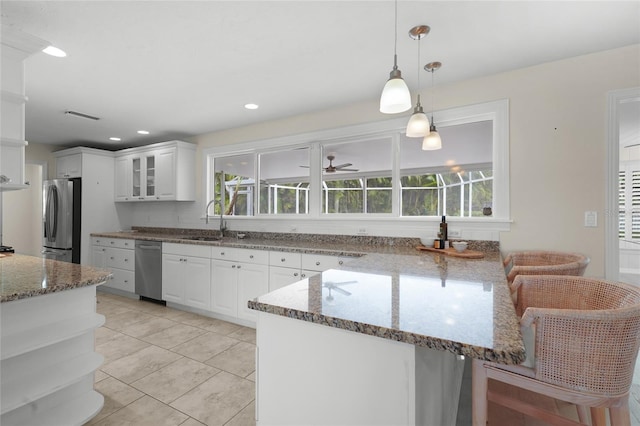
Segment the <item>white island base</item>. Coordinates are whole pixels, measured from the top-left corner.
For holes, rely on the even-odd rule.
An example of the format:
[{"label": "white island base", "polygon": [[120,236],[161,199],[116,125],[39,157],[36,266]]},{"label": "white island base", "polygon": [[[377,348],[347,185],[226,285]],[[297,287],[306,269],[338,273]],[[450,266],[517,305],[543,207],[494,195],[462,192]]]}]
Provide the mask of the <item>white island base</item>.
[{"label": "white island base", "polygon": [[259,425],[455,425],[465,360],[449,351],[440,351],[263,312],[259,312],[257,327],[257,376],[256,417]]},{"label": "white island base", "polygon": [[104,397],[93,390],[94,372],[102,363],[104,359],[102,355],[95,353],[94,331],[104,323],[104,316],[96,314],[96,285],[89,286],[6,302],[0,305],[1,323],[0,334],[1,340],[0,376],[1,380],[0,405],[1,409],[0,422],[3,426],[29,425],[66,426],[83,424],[97,414],[103,406]]}]

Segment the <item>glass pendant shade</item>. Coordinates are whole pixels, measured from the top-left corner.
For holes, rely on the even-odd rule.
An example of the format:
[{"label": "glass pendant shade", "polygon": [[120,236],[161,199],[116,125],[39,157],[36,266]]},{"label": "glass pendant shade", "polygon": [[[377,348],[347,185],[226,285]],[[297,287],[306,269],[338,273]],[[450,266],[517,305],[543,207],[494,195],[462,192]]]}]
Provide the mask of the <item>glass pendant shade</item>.
[{"label": "glass pendant shade", "polygon": [[390,74],[390,78],[386,83],[383,89],[380,100],[380,112],[388,114],[393,114],[406,111],[411,108],[411,96],[408,87],[401,76],[401,72],[397,67],[397,58],[394,54],[394,66]]},{"label": "glass pendant shade", "polygon": [[430,128],[430,132],[424,137],[422,146],[422,150],[437,150],[442,148],[442,145],[440,136],[436,129],[435,125],[432,124]]},{"label": "glass pendant shade", "polygon": [[418,95],[417,103],[413,113],[408,122],[406,130],[406,137],[424,137],[429,133],[430,125],[429,119],[423,111],[423,109],[420,103],[420,95]]}]

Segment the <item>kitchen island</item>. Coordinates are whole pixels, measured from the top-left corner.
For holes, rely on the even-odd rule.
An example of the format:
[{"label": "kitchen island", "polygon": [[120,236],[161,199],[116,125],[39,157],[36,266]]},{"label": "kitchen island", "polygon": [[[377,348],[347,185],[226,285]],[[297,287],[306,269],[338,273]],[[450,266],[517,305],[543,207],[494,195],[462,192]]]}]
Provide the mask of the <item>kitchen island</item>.
[{"label": "kitchen island", "polygon": [[433,253],[410,256],[371,253],[338,269],[330,270],[260,297],[248,305],[259,312],[257,328],[257,422],[262,425],[329,424],[352,425],[360,424],[375,425],[455,425],[463,368],[462,356],[489,360],[506,364],[518,364],[524,360],[524,347],[498,253],[477,260],[460,259]]},{"label": "kitchen island", "polygon": [[0,330],[0,404],[1,410],[0,425],[78,425],[83,424],[97,414],[103,406],[103,396],[93,390],[94,372],[103,362],[103,357],[94,352],[94,330],[104,324],[104,317],[96,313],[96,286],[105,282],[110,276],[110,272],[100,269],[35,257],[12,254],[0,257],[0,317],[2,326]]}]

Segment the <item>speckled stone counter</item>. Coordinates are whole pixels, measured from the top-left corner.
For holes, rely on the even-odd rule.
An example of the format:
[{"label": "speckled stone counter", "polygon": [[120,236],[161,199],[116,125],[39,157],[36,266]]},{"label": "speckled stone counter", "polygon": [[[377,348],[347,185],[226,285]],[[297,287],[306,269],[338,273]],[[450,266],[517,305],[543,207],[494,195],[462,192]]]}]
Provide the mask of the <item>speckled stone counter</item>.
[{"label": "speckled stone counter", "polygon": [[110,276],[110,272],[102,269],[35,257],[15,254],[0,258],[0,302],[5,302],[92,285],[101,284]]},{"label": "speckled stone counter", "polygon": [[150,240],[191,244],[219,245],[244,248],[353,256],[358,257],[337,270],[331,270],[270,293],[249,302],[250,309],[392,340],[506,364],[518,364],[524,360],[525,353],[518,322],[509,294],[497,242],[469,241],[469,249],[483,251],[485,257],[481,259],[462,259],[441,254],[416,250],[419,239],[399,238],[332,236],[312,236],[293,234],[280,235],[251,233],[248,238],[240,239],[233,235],[218,241],[196,241],[189,239],[198,236],[215,236],[209,231],[141,228],[132,232],[98,233],[93,236]]}]

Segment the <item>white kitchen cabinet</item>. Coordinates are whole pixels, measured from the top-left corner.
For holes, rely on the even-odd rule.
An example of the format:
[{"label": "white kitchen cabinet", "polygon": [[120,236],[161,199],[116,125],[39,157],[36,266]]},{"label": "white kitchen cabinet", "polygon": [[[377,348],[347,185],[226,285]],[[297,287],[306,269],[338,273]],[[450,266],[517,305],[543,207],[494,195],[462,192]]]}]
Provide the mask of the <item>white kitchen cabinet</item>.
[{"label": "white kitchen cabinet", "polygon": [[163,246],[162,267],[163,276],[162,280],[163,300],[205,310],[210,310],[211,290],[211,273],[210,264],[211,248],[207,246],[201,246],[182,244],[165,243]]},{"label": "white kitchen cabinet", "polygon": [[269,291],[273,291],[306,278],[308,278],[323,271],[341,266],[351,258],[347,257],[328,255],[291,253],[271,251],[269,261],[270,265],[269,274]]},{"label": "white kitchen cabinet", "polygon": [[116,166],[120,172],[115,174],[115,187],[117,188],[115,201],[164,201],[168,200],[181,201],[195,201],[195,145],[179,141],[171,141],[135,148],[126,149],[116,152]]},{"label": "white kitchen cabinet", "polygon": [[[91,234],[106,230],[120,229],[124,226],[121,220],[127,220],[126,212],[116,210],[116,206],[114,202],[114,153],[110,151],[83,147],[77,147],[54,152],[53,155],[56,159],[56,163],[62,158],[62,163],[75,164],[66,170],[79,170],[81,179],[81,255],[80,264],[89,265],[93,264],[92,259],[92,243]],[[67,161],[70,157],[73,160]]]},{"label": "white kitchen cabinet", "polygon": [[111,278],[103,285],[106,287],[126,292],[131,294],[135,293],[135,244],[134,240],[128,239],[120,239],[96,237],[92,237],[92,245],[91,249],[92,257],[92,265],[97,267],[109,269],[112,273]]},{"label": "white kitchen cabinet", "polygon": [[115,184],[114,191],[115,201],[129,201],[132,195],[132,168],[129,164],[131,160],[130,156],[124,156],[115,158]]},{"label": "white kitchen cabinet", "polygon": [[214,312],[225,315],[236,317],[240,319],[255,322],[257,315],[246,306],[248,301],[268,292],[269,269],[268,262],[268,251],[228,248],[221,247],[214,250],[212,262],[212,284],[211,305]]},{"label": "white kitchen cabinet", "polygon": [[66,155],[60,156],[56,158],[56,178],[74,178],[82,176],[82,154],[78,153],[76,154]]},{"label": "white kitchen cabinet", "polygon": [[217,313],[234,317],[237,316],[237,279],[236,262],[213,259],[211,262],[211,310]]}]

